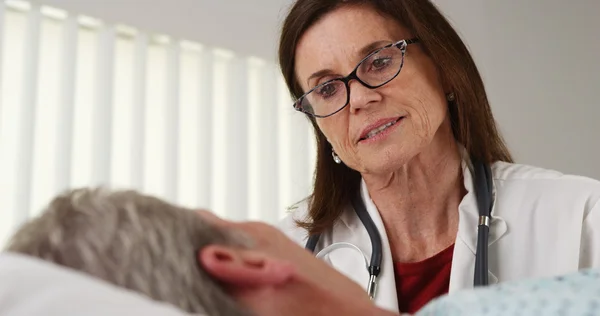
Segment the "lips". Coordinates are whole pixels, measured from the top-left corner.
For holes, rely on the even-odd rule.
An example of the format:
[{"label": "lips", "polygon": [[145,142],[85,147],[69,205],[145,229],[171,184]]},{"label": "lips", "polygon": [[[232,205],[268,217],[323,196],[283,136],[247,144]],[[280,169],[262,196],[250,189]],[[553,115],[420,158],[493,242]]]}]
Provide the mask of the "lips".
[{"label": "lips", "polygon": [[388,128],[394,125],[400,121],[403,117],[397,117],[395,118],[388,118],[379,120],[372,124],[371,124],[364,129],[363,130],[360,135],[359,142],[373,137],[384,131]]}]

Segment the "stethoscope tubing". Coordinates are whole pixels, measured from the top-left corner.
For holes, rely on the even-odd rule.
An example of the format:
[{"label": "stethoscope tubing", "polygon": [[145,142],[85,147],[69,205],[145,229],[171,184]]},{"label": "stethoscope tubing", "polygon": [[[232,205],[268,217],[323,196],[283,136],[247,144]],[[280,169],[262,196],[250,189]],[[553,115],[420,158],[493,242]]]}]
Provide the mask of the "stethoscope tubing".
[{"label": "stethoscope tubing", "polygon": [[[493,180],[490,165],[473,160],[474,176],[473,182],[477,201],[479,216],[476,257],[474,272],[474,286],[485,286],[489,284],[488,275],[488,248],[489,232],[491,220],[491,213],[493,206]],[[377,279],[381,271],[382,256],[383,252],[381,235],[367,210],[359,193],[350,201],[355,211],[368,233],[371,241],[372,251],[368,268],[370,277],[367,291],[372,300],[374,299],[376,289]],[[320,237],[319,233],[309,237],[305,248],[311,252],[314,253]]]}]

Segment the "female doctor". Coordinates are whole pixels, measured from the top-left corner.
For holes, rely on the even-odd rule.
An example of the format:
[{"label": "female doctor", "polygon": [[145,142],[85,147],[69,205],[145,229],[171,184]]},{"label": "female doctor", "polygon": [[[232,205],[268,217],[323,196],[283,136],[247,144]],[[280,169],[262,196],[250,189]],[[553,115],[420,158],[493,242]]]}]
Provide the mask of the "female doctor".
[{"label": "female doctor", "polygon": [[283,230],[293,239],[363,286],[378,306],[394,311],[412,313],[437,296],[460,289],[517,279],[563,274],[589,267],[600,267],[600,183],[590,179],[513,163],[511,155],[497,129],[481,78],[470,54],[455,31],[431,2],[423,0],[297,0],[285,20],[280,40],[279,61],[289,89],[296,99],[294,108],[306,114],[314,128],[318,149],[313,192],[309,198],[295,206],[294,211],[282,224]]}]

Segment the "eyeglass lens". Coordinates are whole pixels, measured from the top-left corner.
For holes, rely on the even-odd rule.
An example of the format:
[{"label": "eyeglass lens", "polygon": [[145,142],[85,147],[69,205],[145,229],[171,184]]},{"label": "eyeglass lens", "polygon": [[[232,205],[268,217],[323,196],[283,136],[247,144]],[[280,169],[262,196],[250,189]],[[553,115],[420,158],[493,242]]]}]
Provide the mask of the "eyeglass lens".
[{"label": "eyeglass lens", "polygon": [[[392,46],[377,51],[361,62],[356,69],[356,75],[361,82],[366,86],[370,88],[376,88],[390,81],[400,72],[403,62],[403,51],[401,47]],[[328,81],[316,87],[309,93],[305,95],[300,105],[301,111],[318,116],[328,116],[338,111],[348,103],[349,94],[347,90],[348,86],[342,78]]]}]

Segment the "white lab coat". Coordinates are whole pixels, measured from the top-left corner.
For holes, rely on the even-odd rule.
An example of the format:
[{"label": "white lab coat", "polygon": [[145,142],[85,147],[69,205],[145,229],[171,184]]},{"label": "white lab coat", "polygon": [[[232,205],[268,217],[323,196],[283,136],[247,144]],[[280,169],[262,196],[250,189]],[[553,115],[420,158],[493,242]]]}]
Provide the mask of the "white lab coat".
[{"label": "white lab coat", "polygon": [[[600,182],[589,178],[562,174],[558,172],[524,165],[497,162],[491,166],[494,186],[494,203],[489,240],[489,284],[518,279],[565,274],[586,267],[600,267]],[[478,213],[470,168],[463,162],[464,184],[467,192],[459,207],[459,224],[451,269],[450,292],[473,286],[478,219]],[[381,233],[383,245],[383,260],[375,302],[380,307],[397,312],[398,306],[393,264],[388,239],[380,216],[369,195],[364,180],[361,185],[361,194],[367,210]],[[371,244],[367,231],[351,208],[345,210],[340,219],[329,232],[322,235],[316,251],[334,242],[349,242],[359,247],[369,259],[371,254]],[[358,252],[347,249],[338,249],[329,254],[327,260],[339,271],[366,288],[368,276],[364,260]],[[293,219],[306,218],[307,202],[301,202],[281,224],[280,229],[304,247],[307,239],[306,231],[295,226]]]}]

